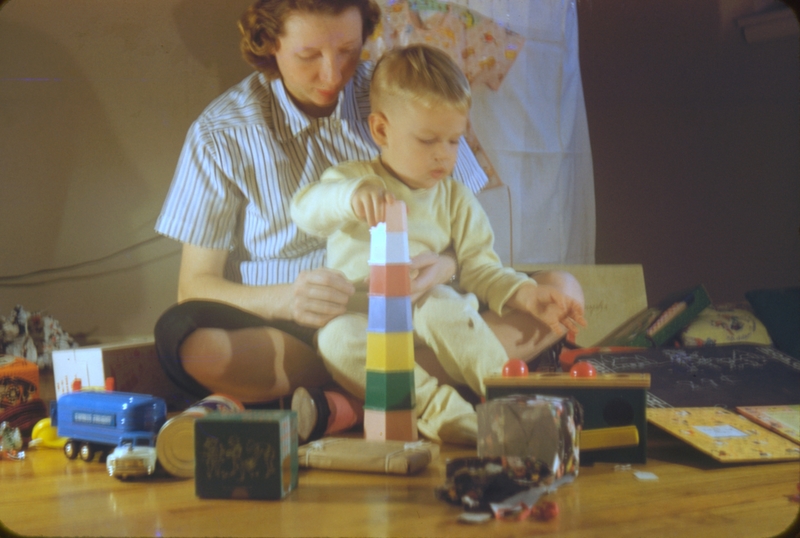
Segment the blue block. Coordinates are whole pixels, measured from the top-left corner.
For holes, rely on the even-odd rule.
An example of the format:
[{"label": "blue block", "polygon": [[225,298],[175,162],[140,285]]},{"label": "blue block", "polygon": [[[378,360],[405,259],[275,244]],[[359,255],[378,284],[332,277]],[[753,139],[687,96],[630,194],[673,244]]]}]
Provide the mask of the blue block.
[{"label": "blue block", "polygon": [[369,300],[368,331],[373,332],[384,332],[388,333],[399,332],[409,332],[413,331],[411,303],[411,298],[407,296],[397,297],[389,297],[377,295],[370,295]]}]

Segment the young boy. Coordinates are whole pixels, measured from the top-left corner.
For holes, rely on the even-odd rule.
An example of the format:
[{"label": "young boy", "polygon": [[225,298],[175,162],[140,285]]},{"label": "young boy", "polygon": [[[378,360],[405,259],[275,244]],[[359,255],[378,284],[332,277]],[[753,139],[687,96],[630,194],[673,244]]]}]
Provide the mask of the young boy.
[{"label": "young boy", "polygon": [[[499,373],[509,357],[478,311],[480,301],[500,315],[513,307],[537,318],[558,333],[584,325],[582,305],[573,298],[502,265],[493,248],[493,233],[484,211],[472,193],[449,177],[455,162],[459,141],[466,129],[471,101],[470,87],[462,71],[443,51],[422,45],[388,51],[376,66],[371,83],[369,124],[372,136],[382,152],[377,160],[344,163],[326,170],[319,182],[302,188],[292,200],[291,215],[298,227],[310,234],[327,237],[327,266],[342,272],[353,283],[363,285],[369,274],[370,228],[384,220],[386,204],[401,199],[407,206],[409,255],[427,251],[440,253],[452,247],[458,261],[460,293],[450,286],[438,285],[413,304],[414,337],[432,348],[445,371],[455,380],[483,396],[485,376]],[[364,400],[366,379],[366,341],[367,335],[366,290],[355,294],[347,313],[331,321],[317,333],[317,348],[334,380],[353,395]],[[475,444],[477,425],[474,409],[451,386],[443,385],[418,366],[414,369],[419,433],[433,440]]]}]

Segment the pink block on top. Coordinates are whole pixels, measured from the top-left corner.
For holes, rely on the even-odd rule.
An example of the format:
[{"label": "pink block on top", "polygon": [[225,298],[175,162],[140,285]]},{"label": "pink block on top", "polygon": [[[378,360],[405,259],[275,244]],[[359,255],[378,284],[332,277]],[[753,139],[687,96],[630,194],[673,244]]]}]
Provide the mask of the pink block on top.
[{"label": "pink block on top", "polygon": [[386,223],[386,232],[398,232],[407,231],[407,210],[405,202],[395,200],[397,201],[386,205],[385,209]]}]

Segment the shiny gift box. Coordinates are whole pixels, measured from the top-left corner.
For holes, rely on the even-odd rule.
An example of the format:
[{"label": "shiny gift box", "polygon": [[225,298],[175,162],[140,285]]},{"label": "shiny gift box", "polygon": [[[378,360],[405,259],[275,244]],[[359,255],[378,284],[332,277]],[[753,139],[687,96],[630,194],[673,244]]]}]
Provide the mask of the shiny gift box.
[{"label": "shiny gift box", "polygon": [[514,395],[491,400],[477,406],[478,424],[477,454],[481,458],[501,458],[504,466],[519,470],[522,476],[532,464],[545,466],[550,477],[554,479],[567,475],[577,476],[579,463],[578,433],[582,423],[582,409],[575,399],[533,395]]}]

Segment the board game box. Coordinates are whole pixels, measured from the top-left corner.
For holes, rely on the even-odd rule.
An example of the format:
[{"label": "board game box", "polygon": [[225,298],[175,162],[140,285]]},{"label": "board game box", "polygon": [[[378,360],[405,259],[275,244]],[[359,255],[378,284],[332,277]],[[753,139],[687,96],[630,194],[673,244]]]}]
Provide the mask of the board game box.
[{"label": "board game box", "polygon": [[699,285],[693,288],[673,294],[660,301],[656,306],[645,309],[625,322],[595,345],[599,346],[656,347],[663,345],[676,335],[681,329],[689,324],[700,312],[711,304],[711,300],[704,286]]},{"label": "board game box", "polygon": [[800,446],[750,421],[744,417],[725,409],[712,408],[672,408],[648,409],[647,414],[648,421],[717,460],[723,463],[746,463],[768,461],[783,461],[800,460]]},{"label": "board game box", "polygon": [[737,407],[736,411],[750,420],[775,432],[800,445],[800,405],[779,405],[777,406],[745,406]]}]

